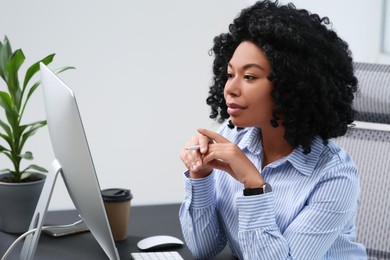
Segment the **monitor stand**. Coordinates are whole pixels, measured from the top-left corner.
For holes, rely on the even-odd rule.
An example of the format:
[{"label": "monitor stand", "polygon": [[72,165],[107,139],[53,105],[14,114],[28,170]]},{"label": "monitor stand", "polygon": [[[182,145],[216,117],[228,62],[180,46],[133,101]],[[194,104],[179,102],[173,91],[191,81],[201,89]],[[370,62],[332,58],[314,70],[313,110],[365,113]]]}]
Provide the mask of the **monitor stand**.
[{"label": "monitor stand", "polygon": [[29,230],[36,229],[33,233],[28,235],[25,239],[21,253],[21,260],[28,260],[33,259],[42,229],[43,223],[51,198],[55,183],[59,173],[62,172],[61,166],[56,159],[52,162],[51,169],[46,178],[41,194],[34,213],[30,225]]},{"label": "monitor stand", "polygon": [[[29,230],[36,230],[30,234],[26,236],[22,249],[20,257],[23,260],[32,260],[34,256],[42,229],[45,217],[51,198],[56,181],[59,173],[61,173],[62,177],[65,178],[61,165],[56,158],[52,163],[51,168],[46,178],[41,194],[34,213],[30,225]],[[115,247],[112,259],[120,259],[119,254]],[[103,250],[104,249],[99,240],[98,241]],[[98,238],[94,235],[96,240]]]}]

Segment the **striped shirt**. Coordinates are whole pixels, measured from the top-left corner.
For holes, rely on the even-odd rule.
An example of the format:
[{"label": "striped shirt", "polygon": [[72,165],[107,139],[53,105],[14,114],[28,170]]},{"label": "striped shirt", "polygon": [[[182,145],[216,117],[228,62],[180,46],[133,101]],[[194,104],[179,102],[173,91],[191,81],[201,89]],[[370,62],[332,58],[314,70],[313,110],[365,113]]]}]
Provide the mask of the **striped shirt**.
[{"label": "striped shirt", "polygon": [[[216,169],[207,178],[197,179],[190,179],[187,172],[184,177],[185,185],[185,198],[180,209],[180,220],[185,240],[194,257],[198,259],[212,259],[228,244],[235,255],[241,259],[367,259],[364,245],[354,242],[356,231],[355,222],[359,193],[359,180],[355,164],[347,153],[330,140],[325,146],[321,138],[315,138],[311,147],[311,153],[305,155],[300,147],[285,157],[265,166],[261,172],[265,181],[271,185],[272,192],[259,195],[243,196],[244,186],[227,173]],[[263,152],[258,128],[230,129],[224,123],[218,132],[237,145],[260,171],[262,167]]]}]

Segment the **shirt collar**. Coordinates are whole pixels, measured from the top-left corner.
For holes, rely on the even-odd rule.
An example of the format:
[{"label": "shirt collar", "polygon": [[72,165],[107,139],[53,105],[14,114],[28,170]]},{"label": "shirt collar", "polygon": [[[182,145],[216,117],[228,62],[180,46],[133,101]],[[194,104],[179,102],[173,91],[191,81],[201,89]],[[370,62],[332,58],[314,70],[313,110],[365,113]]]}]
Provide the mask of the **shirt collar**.
[{"label": "shirt collar", "polygon": [[[318,162],[320,156],[323,150],[324,145],[323,140],[319,137],[315,137],[311,145],[311,152],[308,154],[304,154],[301,146],[295,149],[287,156],[269,165],[271,167],[276,167],[288,161],[294,168],[305,176],[309,176],[313,173],[314,169]],[[239,129],[238,131],[236,127],[233,131],[237,131],[237,137],[239,141],[238,145],[241,150],[247,150],[254,154],[259,154],[263,151],[260,136],[260,129],[255,127],[246,127],[248,128]]]},{"label": "shirt collar", "polygon": [[294,151],[286,157],[286,160],[290,162],[293,167],[304,175],[309,176],[313,173],[314,169],[318,162],[320,156],[323,150],[324,145],[323,140],[319,137],[315,137],[311,145],[311,152],[308,154],[304,154],[303,151],[302,147],[297,147],[299,148],[294,149]]},{"label": "shirt collar", "polygon": [[246,127],[248,128],[243,128],[238,130],[235,127],[235,131],[239,132],[236,134],[241,135],[241,137],[239,143],[237,144],[240,149],[244,151],[244,150],[248,150],[251,153],[255,154],[259,154],[262,150],[261,142],[259,132],[260,134],[260,129],[255,127]]}]

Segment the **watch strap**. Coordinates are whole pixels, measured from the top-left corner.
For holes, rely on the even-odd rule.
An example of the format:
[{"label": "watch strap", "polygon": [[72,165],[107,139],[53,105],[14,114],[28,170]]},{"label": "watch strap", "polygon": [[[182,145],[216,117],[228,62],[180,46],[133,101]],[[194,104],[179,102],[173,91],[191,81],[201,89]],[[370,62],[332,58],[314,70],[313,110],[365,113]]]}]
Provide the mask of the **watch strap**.
[{"label": "watch strap", "polygon": [[244,196],[259,195],[264,193],[264,189],[262,187],[260,188],[246,188],[243,190],[243,194]]},{"label": "watch strap", "polygon": [[261,187],[255,188],[245,188],[243,191],[243,195],[245,196],[258,195],[266,193],[273,191],[272,190],[271,186],[267,183],[263,183],[265,184]]}]

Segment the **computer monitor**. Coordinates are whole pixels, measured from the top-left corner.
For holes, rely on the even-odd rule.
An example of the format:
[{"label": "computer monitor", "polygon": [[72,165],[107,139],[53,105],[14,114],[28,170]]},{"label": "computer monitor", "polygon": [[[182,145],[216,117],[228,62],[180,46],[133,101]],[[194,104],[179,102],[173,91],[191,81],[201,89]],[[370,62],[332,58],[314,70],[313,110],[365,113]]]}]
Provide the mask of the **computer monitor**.
[{"label": "computer monitor", "polygon": [[42,227],[42,223],[49,203],[56,177],[52,176],[60,172],[70,196],[81,218],[86,224],[93,235],[104,251],[110,259],[120,259],[112,234],[106,213],[99,184],[76,101],[75,96],[72,90],[49,69],[41,62],[40,67],[42,79],[42,86],[48,127],[54,154],[56,159],[53,163],[52,170],[48,175],[43,190],[29,229],[36,228],[35,237],[27,237],[23,247],[21,256],[25,259],[30,259],[34,255],[40,232]]}]

